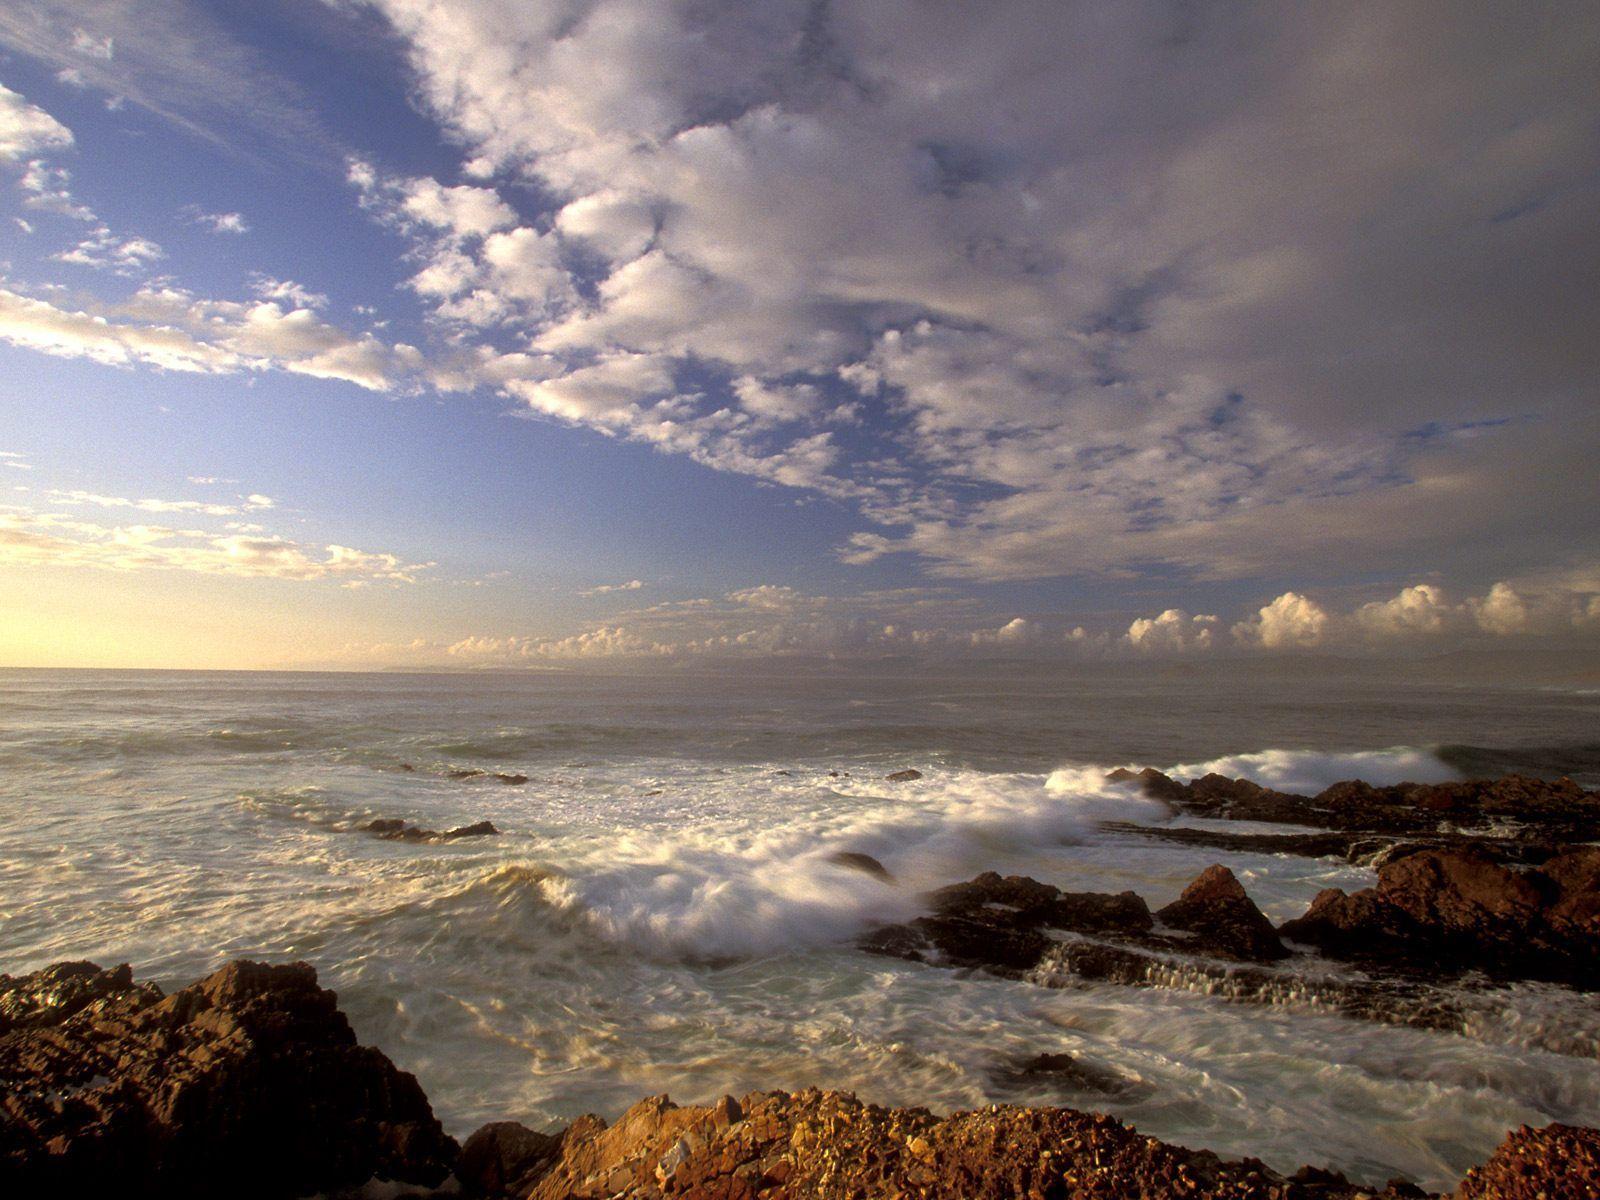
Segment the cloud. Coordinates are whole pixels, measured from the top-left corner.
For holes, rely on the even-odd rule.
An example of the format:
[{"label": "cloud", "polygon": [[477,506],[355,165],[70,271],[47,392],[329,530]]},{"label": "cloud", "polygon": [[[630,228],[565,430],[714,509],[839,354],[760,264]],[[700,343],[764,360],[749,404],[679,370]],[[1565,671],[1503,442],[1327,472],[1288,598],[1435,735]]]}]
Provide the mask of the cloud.
[{"label": "cloud", "polygon": [[191,219],[197,224],[216,234],[244,234],[250,231],[250,226],[243,214],[236,212],[213,213],[198,211],[191,214]]},{"label": "cloud", "polygon": [[1127,645],[1142,653],[1163,654],[1207,650],[1213,646],[1213,627],[1219,619],[1213,615],[1192,615],[1173,607],[1152,618],[1136,618],[1130,625],[1124,638]]},{"label": "cloud", "polygon": [[640,590],[645,586],[642,580],[634,579],[622,583],[602,585],[580,592],[581,596],[587,597]]},{"label": "cloud", "polygon": [[166,255],[161,246],[144,237],[115,235],[108,226],[100,225],[72,249],[52,256],[56,261],[106,270],[122,275],[136,275]]},{"label": "cloud", "polygon": [[291,309],[321,309],[327,306],[329,297],[292,280],[283,280],[259,273],[252,273],[249,290],[262,299],[277,302]]},{"label": "cloud", "polygon": [[1513,588],[1503,582],[1497,582],[1483,598],[1468,600],[1468,609],[1477,625],[1486,632],[1503,636],[1519,633],[1528,629],[1529,617],[1528,606]]},{"label": "cloud", "polygon": [[377,583],[409,583],[434,564],[411,564],[392,554],[369,552],[334,544],[316,547],[275,534],[219,533],[147,524],[109,526],[14,508],[0,510],[0,562],[19,565],[93,568],[118,571],[172,570],[204,574],[305,582],[330,581],[350,585]]},{"label": "cloud", "polygon": [[70,130],[42,109],[30,103],[18,93],[0,85],[0,159],[21,160],[42,152],[63,149],[72,146],[74,139]]},{"label": "cloud", "polygon": [[[1110,18],[1042,0],[928,15],[907,2],[824,6],[768,0],[725,12],[653,0],[601,0],[571,11],[479,1],[371,0],[404,42],[426,103],[462,148],[472,184],[452,207],[449,185],[360,170],[355,182],[410,224],[419,268],[411,284],[442,321],[521,334],[546,374],[515,393],[541,411],[768,481],[816,489],[860,507],[845,562],[904,551],[951,578],[1015,579],[1169,569],[1209,578],[1252,577],[1275,565],[1334,573],[1421,545],[1460,545],[1500,483],[1474,438],[1537,457],[1582,439],[1597,357],[1578,280],[1596,264],[1590,217],[1600,156],[1574,95],[1589,95],[1600,17],[1544,25],[1412,6],[1274,11],[1127,6]],[[1513,527],[1558,526],[1559,485],[1522,497]],[[857,437],[824,438],[831,415],[852,404],[866,415]],[[503,200],[512,182],[548,199],[546,210],[524,218]],[[598,387],[614,363],[650,368],[644,386]],[[1491,543],[1515,570],[1534,565],[1513,530]],[[1365,514],[1384,505],[1407,514],[1392,531]],[[694,386],[670,398],[661,386],[669,375]]]},{"label": "cloud", "polygon": [[1247,645],[1254,644],[1269,649],[1308,648],[1320,645],[1330,622],[1329,614],[1316,602],[1296,592],[1286,592],[1261,608],[1253,619],[1234,625],[1232,632],[1236,640]]},{"label": "cloud", "polygon": [[1354,614],[1356,622],[1365,633],[1377,638],[1414,637],[1440,633],[1452,620],[1456,611],[1446,601],[1442,590],[1434,585],[1421,584],[1406,587],[1389,600],[1364,604]]}]

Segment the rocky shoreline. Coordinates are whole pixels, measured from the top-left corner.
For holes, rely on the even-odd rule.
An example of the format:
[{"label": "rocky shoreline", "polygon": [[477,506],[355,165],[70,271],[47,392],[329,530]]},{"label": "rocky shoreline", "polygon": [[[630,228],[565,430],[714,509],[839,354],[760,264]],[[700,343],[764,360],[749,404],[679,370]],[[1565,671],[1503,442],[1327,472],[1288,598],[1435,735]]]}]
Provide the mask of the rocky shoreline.
[{"label": "rocky shoreline", "polygon": [[[997,1106],[940,1117],[922,1109],[883,1109],[836,1091],[764,1092],[679,1107],[662,1095],[642,1100],[614,1121],[585,1115],[555,1134],[500,1121],[457,1144],[439,1124],[418,1082],[376,1049],[363,1046],[310,965],[236,962],[169,996],[122,968],[68,962],[0,982],[0,1196],[116,1195],[135,1198],[444,1197],[533,1200],[944,1197],[1193,1197],[1205,1200],[1415,1200],[1428,1194],[1400,1179],[1378,1190],[1312,1166],[1286,1176],[1255,1160],[1232,1161],[1148,1138],[1109,1116],[1061,1108]],[[1071,893],[1034,879],[987,874],[928,896],[928,915],[871,931],[860,942],[867,951],[1063,987],[1081,979],[1160,987],[1185,970],[1232,999],[1261,1001],[1304,989],[1321,963],[1343,972],[1315,982],[1327,1002],[1349,1015],[1450,1028],[1459,1017],[1438,982],[1531,980],[1600,991],[1600,847],[1594,846],[1600,797],[1570,784],[1518,780],[1380,790],[1353,783],[1301,798],[1214,776],[1185,785],[1146,771],[1113,778],[1187,813],[1222,820],[1291,822],[1383,844],[1373,888],[1322,892],[1303,915],[1274,928],[1227,867],[1207,867],[1172,904],[1153,910],[1138,894]],[[1459,1200],[1576,1200],[1600,1195],[1600,1131],[1556,1124],[1516,1131],[1452,1193]],[[1069,1078],[1077,1089],[1113,1096],[1128,1082],[1063,1055],[1044,1054],[1014,1065],[1019,1078]],[[472,826],[439,834],[385,821],[378,836],[446,838],[490,832]],[[843,851],[842,866],[887,878],[876,859]]]},{"label": "rocky shoreline", "polygon": [[[118,969],[69,962],[17,978],[0,977],[0,1193],[18,1197],[112,1194],[128,1198],[469,1197],[525,1200],[831,1198],[1180,1197],[1198,1200],[1416,1200],[1429,1194],[1402,1180],[1374,1190],[1313,1166],[1285,1176],[1254,1160],[1231,1161],[1145,1137],[1112,1117],[1069,1109],[998,1106],[940,1117],[921,1109],[885,1109],[836,1091],[764,1092],[681,1108],[662,1095],[642,1100],[611,1123],[583,1116],[557,1134],[544,1134],[507,1121],[484,1126],[460,1146],[443,1131],[416,1080],[375,1049],[359,1046],[332,993],[318,986],[311,966],[237,962],[170,996]],[[1557,1125],[1519,1129],[1454,1192],[1460,1200],[1578,1200],[1600,1189],[1600,1130]]]}]

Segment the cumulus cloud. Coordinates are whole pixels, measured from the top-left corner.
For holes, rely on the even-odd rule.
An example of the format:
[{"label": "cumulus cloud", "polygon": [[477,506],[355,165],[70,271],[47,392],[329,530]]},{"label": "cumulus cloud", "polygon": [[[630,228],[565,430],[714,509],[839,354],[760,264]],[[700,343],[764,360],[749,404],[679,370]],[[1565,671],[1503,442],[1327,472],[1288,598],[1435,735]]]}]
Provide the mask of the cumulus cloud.
[{"label": "cumulus cloud", "polygon": [[642,580],[633,579],[625,582],[613,584],[604,584],[578,593],[586,597],[641,590],[645,586]]},{"label": "cumulus cloud", "polygon": [[1219,620],[1215,615],[1192,615],[1173,607],[1152,618],[1136,618],[1130,625],[1124,637],[1126,644],[1138,652],[1158,654],[1208,650],[1213,644],[1213,628]]},{"label": "cumulus cloud", "polygon": [[63,149],[73,144],[74,139],[70,130],[42,109],[30,103],[19,94],[0,84],[0,159],[21,160],[42,152]]},{"label": "cumulus cloud", "polygon": [[1527,629],[1529,620],[1528,606],[1515,590],[1506,583],[1498,581],[1484,597],[1468,600],[1468,609],[1477,625],[1486,632],[1503,636],[1522,632]]},{"label": "cumulus cloud", "polygon": [[248,233],[251,227],[243,214],[236,212],[213,213],[201,211],[196,211],[191,214],[191,219],[197,224],[216,234],[241,234]]},{"label": "cumulus cloud", "polygon": [[1421,584],[1404,588],[1395,596],[1387,600],[1367,603],[1355,611],[1355,620],[1362,630],[1372,636],[1380,638],[1424,636],[1440,633],[1454,617],[1455,609],[1446,602],[1443,591],[1435,585]]},{"label": "cumulus cloud", "polygon": [[1241,643],[1259,645],[1267,649],[1308,648],[1321,644],[1330,621],[1329,614],[1316,602],[1296,592],[1286,592],[1258,610],[1254,618],[1233,626],[1233,636]]}]

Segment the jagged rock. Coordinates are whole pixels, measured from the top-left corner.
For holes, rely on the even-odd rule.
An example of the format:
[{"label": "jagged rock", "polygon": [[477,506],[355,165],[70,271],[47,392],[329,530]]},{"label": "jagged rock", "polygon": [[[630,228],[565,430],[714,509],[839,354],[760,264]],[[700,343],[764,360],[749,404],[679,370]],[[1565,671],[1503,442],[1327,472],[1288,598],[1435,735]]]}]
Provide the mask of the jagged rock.
[{"label": "jagged rock", "polygon": [[1069,1092],[1125,1097],[1136,1091],[1151,1091],[1147,1086],[1110,1068],[1099,1066],[1067,1053],[1045,1053],[1020,1061],[1001,1064],[991,1072],[991,1078],[1003,1088],[1036,1087],[1043,1084]]},{"label": "jagged rock", "polygon": [[1263,962],[1287,957],[1288,953],[1271,923],[1250,899],[1231,871],[1223,865],[1213,865],[1191,882],[1178,899],[1155,913],[1156,920],[1169,927],[1193,933],[1204,948],[1210,952],[1244,961]]},{"label": "jagged rock", "polygon": [[1591,1200],[1600,1194],[1600,1130],[1552,1123],[1541,1130],[1523,1126],[1511,1133],[1486,1163],[1470,1170],[1456,1193],[1457,1200]]},{"label": "jagged rock", "polygon": [[1288,1179],[1255,1160],[1231,1161],[1146,1138],[1111,1117],[1065,1109],[1000,1106],[938,1118],[923,1109],[891,1109],[863,1104],[848,1093],[810,1091],[757,1093],[712,1107],[678,1107],[662,1095],[635,1104],[612,1127],[596,1116],[580,1118],[562,1135],[558,1161],[533,1186],[528,1200],[653,1200],[669,1196],[689,1200],[802,1200],[875,1200],[898,1196],[943,1200],[1009,1200],[1016,1197],[1159,1198],[1184,1196],[1190,1200],[1343,1200],[1384,1194],[1354,1187],[1332,1172],[1308,1172]]},{"label": "jagged rock", "polygon": [[163,995],[154,984],[135,984],[128,963],[106,971],[93,963],[80,961],[57,964],[18,978],[0,974],[0,1035],[14,1029],[55,1025],[82,1011],[101,1012],[111,1003],[128,996],[157,1000]]},{"label": "jagged rock", "polygon": [[840,851],[829,856],[828,862],[861,872],[885,882],[894,883],[894,876],[878,859],[864,853],[849,851]]},{"label": "jagged rock", "polygon": [[529,780],[528,775],[517,773],[494,773],[493,778],[498,782],[509,785],[518,786],[526,784]]},{"label": "jagged rock", "polygon": [[394,840],[410,842],[442,842],[468,838],[497,835],[500,831],[490,821],[486,820],[441,832],[422,828],[396,818],[379,818],[360,827],[362,831],[372,833],[384,840]]},{"label": "jagged rock", "polygon": [[884,777],[886,781],[897,782],[915,781],[923,778],[923,774],[917,769],[905,769],[888,774]]},{"label": "jagged rock", "polygon": [[560,1138],[531,1130],[517,1122],[495,1122],[481,1128],[472,1134],[462,1146],[455,1173],[465,1193],[470,1196],[489,1197],[527,1193],[537,1175],[555,1158],[560,1146]]},{"label": "jagged rock", "polygon": [[1332,888],[1319,893],[1304,916],[1285,923],[1278,932],[1290,940],[1316,946],[1331,956],[1369,963],[1453,972],[1476,968],[1496,977],[1564,982],[1591,990],[1600,985],[1600,849],[1582,848],[1548,861],[1540,870],[1520,872],[1468,848],[1442,851],[1426,850],[1395,858],[1380,867],[1378,886],[1351,894]]},{"label": "jagged rock", "polygon": [[[457,1148],[440,1127],[416,1081],[376,1050],[359,1045],[332,992],[319,988],[312,967],[238,962],[168,997],[152,987],[132,985],[123,968],[90,981],[81,963],[70,965],[76,994],[98,993],[91,1003],[29,1008],[29,1017],[0,1036],[0,1194],[24,1196],[212,1197],[285,1198],[359,1184],[375,1176],[432,1187],[446,1178]],[[3,983],[6,994],[39,995],[63,976],[60,966]]]}]

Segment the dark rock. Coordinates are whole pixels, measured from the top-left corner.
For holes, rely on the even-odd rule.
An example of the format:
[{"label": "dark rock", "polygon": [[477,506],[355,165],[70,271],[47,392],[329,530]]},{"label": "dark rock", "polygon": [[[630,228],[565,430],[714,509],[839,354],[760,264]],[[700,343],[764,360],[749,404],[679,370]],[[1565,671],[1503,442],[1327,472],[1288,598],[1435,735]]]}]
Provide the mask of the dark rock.
[{"label": "dark rock", "polygon": [[1511,1133],[1486,1163],[1470,1170],[1456,1193],[1457,1200],[1591,1200],[1600,1194],[1600,1130],[1552,1123],[1539,1130],[1524,1126]]},{"label": "dark rock", "polygon": [[1366,963],[1453,973],[1476,969],[1495,977],[1563,982],[1589,990],[1600,988],[1600,869],[1600,851],[1585,847],[1548,861],[1541,870],[1517,871],[1469,848],[1424,850],[1394,858],[1380,867],[1378,886],[1350,894],[1334,888],[1320,893],[1304,915],[1281,926],[1283,937],[1317,947],[1332,956]]},{"label": "dark rock", "polygon": [[89,962],[66,962],[17,978],[0,974],[0,1035],[13,1029],[55,1025],[82,1011],[102,1012],[109,1004],[129,996],[160,999],[163,993],[153,984],[136,984],[127,963],[106,971]]},{"label": "dark rock", "polygon": [[501,773],[497,773],[492,777],[498,782],[509,785],[516,786],[524,785],[529,781],[529,777],[524,774]]},{"label": "dark rock", "polygon": [[886,781],[899,782],[913,781],[923,778],[922,772],[915,769],[905,769],[888,774],[884,777]]},{"label": "dark rock", "polygon": [[1003,1064],[991,1072],[991,1078],[1000,1086],[1014,1089],[1047,1085],[1073,1093],[1089,1093],[1107,1096],[1126,1096],[1139,1088],[1140,1082],[1109,1068],[1090,1063],[1074,1055],[1063,1053],[1044,1053],[1022,1061]]},{"label": "dark rock", "polygon": [[1231,871],[1224,866],[1214,864],[1189,884],[1178,900],[1155,913],[1155,919],[1168,927],[1194,933],[1205,950],[1252,963],[1286,958],[1288,954],[1273,926],[1250,899]]},{"label": "dark rock", "polygon": [[828,862],[858,871],[888,883],[894,882],[894,876],[881,862],[872,856],[859,852],[842,851],[829,855]]},{"label": "dark rock", "polygon": [[526,1193],[533,1180],[558,1153],[561,1138],[536,1132],[516,1122],[496,1122],[485,1126],[473,1133],[462,1146],[455,1174],[467,1196],[488,1197]]},{"label": "dark rock", "polygon": [[487,820],[441,832],[422,828],[397,818],[375,819],[360,827],[362,831],[372,833],[384,840],[393,840],[417,843],[443,842],[467,838],[496,835],[500,830]]},{"label": "dark rock", "polygon": [[462,769],[452,770],[447,773],[447,778],[458,780],[463,780],[481,777],[486,773],[482,770],[477,768]]},{"label": "dark rock", "polygon": [[401,763],[399,767],[400,770],[406,772],[414,772],[416,769],[414,765],[409,763]]},{"label": "dark rock", "polygon": [[[25,1196],[213,1197],[286,1198],[361,1184],[374,1176],[431,1187],[443,1181],[455,1159],[456,1146],[442,1131],[416,1081],[376,1050],[359,1046],[332,993],[318,987],[312,967],[237,962],[170,996],[131,983],[120,969],[84,986],[100,994],[91,1004],[29,1005],[29,1024],[15,1023],[0,1040],[0,1195]],[[62,967],[4,983],[7,994],[42,995],[59,986]],[[88,980],[82,964],[72,964],[72,978]]]}]

